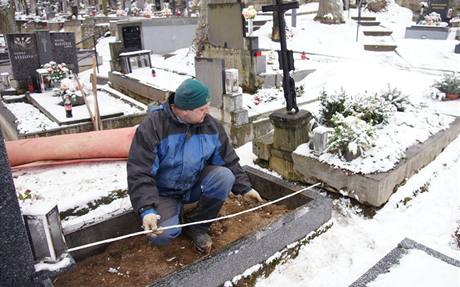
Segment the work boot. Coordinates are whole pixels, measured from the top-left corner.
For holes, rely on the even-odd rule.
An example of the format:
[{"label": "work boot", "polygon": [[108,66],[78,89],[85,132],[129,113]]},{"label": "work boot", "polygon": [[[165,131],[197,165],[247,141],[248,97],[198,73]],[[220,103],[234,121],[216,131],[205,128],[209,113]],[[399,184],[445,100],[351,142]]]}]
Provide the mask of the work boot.
[{"label": "work boot", "polygon": [[183,234],[190,239],[193,243],[197,250],[203,253],[209,253],[211,250],[212,244],[212,240],[211,238],[206,231],[198,228],[189,227],[185,227],[183,231]]}]

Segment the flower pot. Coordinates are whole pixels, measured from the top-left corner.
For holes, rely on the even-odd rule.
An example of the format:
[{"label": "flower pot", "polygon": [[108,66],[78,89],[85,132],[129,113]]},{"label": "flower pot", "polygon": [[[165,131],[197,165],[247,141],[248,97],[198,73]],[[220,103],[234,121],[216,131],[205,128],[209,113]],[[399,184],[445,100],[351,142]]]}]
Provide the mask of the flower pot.
[{"label": "flower pot", "polygon": [[460,98],[460,94],[451,93],[447,93],[446,98],[446,100],[456,100]]}]

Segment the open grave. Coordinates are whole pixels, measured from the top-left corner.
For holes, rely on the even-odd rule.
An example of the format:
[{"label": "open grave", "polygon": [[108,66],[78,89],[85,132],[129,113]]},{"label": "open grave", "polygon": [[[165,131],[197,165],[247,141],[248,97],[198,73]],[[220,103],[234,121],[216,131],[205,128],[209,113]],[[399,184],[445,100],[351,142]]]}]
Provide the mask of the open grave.
[{"label": "open grave", "polygon": [[[168,246],[160,248],[150,246],[142,235],[114,243],[77,251],[71,253],[77,260],[76,266],[64,273],[42,270],[40,274],[52,276],[54,286],[79,286],[91,284],[95,282],[102,286],[110,286],[128,284],[135,286],[218,286],[254,265],[261,263],[291,243],[302,239],[319,228],[331,218],[331,202],[319,194],[318,190],[310,189],[288,198],[274,205],[240,216],[215,223],[211,230],[214,246],[210,254],[204,255],[194,251],[189,240],[179,237]],[[100,240],[135,232],[140,230],[140,220],[131,210],[120,215],[79,228],[64,235],[69,248]],[[258,190],[265,200],[270,201],[303,189],[303,187],[294,185],[253,168],[245,167],[254,188]],[[222,213],[230,214],[253,207],[257,204],[232,195],[227,201]]]}]

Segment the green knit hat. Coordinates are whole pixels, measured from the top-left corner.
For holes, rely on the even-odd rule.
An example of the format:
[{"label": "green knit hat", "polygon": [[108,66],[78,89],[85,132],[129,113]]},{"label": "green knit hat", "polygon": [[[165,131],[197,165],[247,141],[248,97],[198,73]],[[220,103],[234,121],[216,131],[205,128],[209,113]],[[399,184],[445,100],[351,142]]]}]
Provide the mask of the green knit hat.
[{"label": "green knit hat", "polygon": [[183,110],[192,110],[202,106],[209,102],[210,98],[209,90],[207,86],[199,80],[193,79],[184,80],[176,90],[174,100],[174,105]]}]

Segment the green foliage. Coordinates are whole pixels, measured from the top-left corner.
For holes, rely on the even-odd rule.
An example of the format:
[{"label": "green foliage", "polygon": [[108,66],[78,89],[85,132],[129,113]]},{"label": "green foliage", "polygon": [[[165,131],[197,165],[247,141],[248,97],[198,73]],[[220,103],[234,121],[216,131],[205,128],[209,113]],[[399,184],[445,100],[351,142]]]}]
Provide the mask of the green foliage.
[{"label": "green foliage", "polygon": [[372,146],[375,140],[375,125],[386,124],[392,113],[398,110],[404,110],[405,105],[409,103],[398,89],[392,89],[389,87],[382,95],[376,94],[372,95],[366,94],[354,96],[347,95],[344,90],[334,94],[329,95],[324,91],[321,92],[320,101],[320,123],[334,129],[331,135],[331,141],[329,151],[349,160],[358,156],[363,152]]},{"label": "green foliage", "polygon": [[35,200],[43,198],[36,192],[32,191],[28,189],[23,192],[19,192],[18,195],[18,199],[23,202],[27,200]]},{"label": "green foliage", "polygon": [[446,73],[441,80],[442,81],[436,81],[434,85],[432,85],[440,91],[447,94],[460,94],[460,77],[455,74],[457,73]]},{"label": "green foliage", "polygon": [[389,117],[396,109],[387,101],[382,97],[376,94],[369,96],[365,95],[363,96],[354,98],[352,108],[354,112],[352,114],[358,117],[367,123],[374,126],[383,123],[387,123]]},{"label": "green foliage", "polygon": [[345,117],[340,114],[336,114],[333,118],[334,126],[335,124],[334,130],[331,136],[330,151],[339,155],[339,156],[347,158],[347,154],[351,154],[354,157],[358,156],[365,150],[371,147],[375,139],[375,128],[360,118],[353,116],[349,116]]},{"label": "green foliage", "polygon": [[347,95],[346,95],[344,90],[342,90],[338,93],[329,95],[323,90],[319,98],[320,100],[320,114],[321,118],[320,122],[325,125],[329,127],[334,127],[333,123],[332,118],[335,114],[341,114],[345,116],[351,115],[351,112],[346,106]]},{"label": "green foliage", "polygon": [[403,112],[410,103],[407,99],[406,96],[402,95],[402,92],[396,88],[391,88],[389,84],[388,86],[388,90],[384,91],[381,95],[382,98],[386,101],[390,103],[395,107],[398,112]]},{"label": "green foliage", "polygon": [[352,115],[361,119],[371,125],[375,125],[383,123],[386,123],[390,115],[395,109],[390,102],[386,101],[382,96],[374,95],[366,95],[352,97],[346,94],[342,89],[339,93],[328,95],[324,90],[321,94],[320,99],[320,107],[321,123],[322,123],[329,127],[335,127],[334,123],[332,119],[336,114],[341,114],[344,118]]}]

